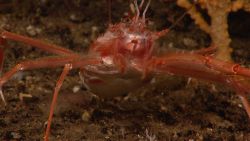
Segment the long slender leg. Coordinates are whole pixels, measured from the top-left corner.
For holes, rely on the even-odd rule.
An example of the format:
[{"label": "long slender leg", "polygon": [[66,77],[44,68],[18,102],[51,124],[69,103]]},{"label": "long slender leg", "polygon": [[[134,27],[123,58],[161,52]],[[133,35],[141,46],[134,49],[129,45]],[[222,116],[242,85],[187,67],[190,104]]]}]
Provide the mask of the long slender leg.
[{"label": "long slender leg", "polygon": [[2,31],[0,34],[0,76],[1,76],[3,64],[4,62],[4,49],[7,48],[8,48],[6,41],[7,39],[16,41],[24,43],[32,46],[43,50],[54,54],[68,56],[77,56],[79,55],[65,48],[59,46],[48,44],[42,41],[34,39],[20,35],[6,31]]},{"label": "long slender leg", "polygon": [[49,44],[39,40],[27,37],[13,33],[6,31],[2,31],[4,32],[0,33],[0,46],[1,44],[1,40],[7,40],[7,39],[24,43],[35,47],[46,51],[52,53],[59,55],[78,55],[72,51],[62,47],[54,45]]},{"label": "long slender leg", "polygon": [[97,59],[89,60],[89,62],[86,62],[86,60],[82,60],[80,59],[76,61],[71,64],[66,64],[64,67],[63,71],[60,76],[58,81],[57,81],[53,96],[52,103],[51,102],[49,117],[47,122],[47,126],[45,134],[44,141],[48,141],[49,136],[50,132],[51,125],[54,111],[56,104],[57,99],[59,92],[60,89],[65,78],[68,73],[73,67],[73,66],[79,68],[77,67],[82,67],[88,64],[94,64],[99,63],[99,60]]},{"label": "long slender leg", "polygon": [[2,93],[2,85],[8,81],[11,77],[19,71],[29,70],[33,69],[44,68],[53,68],[61,66],[63,66],[68,63],[72,63],[74,65],[74,69],[75,68],[83,67],[87,65],[100,64],[101,62],[101,60],[97,58],[81,57],[81,58],[73,56],[65,56],[63,57],[56,57],[52,58],[52,57],[38,59],[36,60],[30,60],[21,62],[14,67],[3,75],[0,79],[0,96],[2,100],[5,104],[6,106],[6,102]]},{"label": "long slender leg", "polygon": [[0,77],[2,74],[3,65],[4,59],[4,50],[7,46],[8,47],[6,43],[6,40],[2,38],[0,38]]},{"label": "long slender leg", "polygon": [[48,136],[49,138],[51,124],[53,116],[55,105],[56,107],[57,96],[58,98],[59,91],[65,78],[68,73],[72,68],[72,64],[66,64],[60,76],[58,81],[57,81],[53,96],[52,102],[50,108],[49,117],[47,122],[47,126],[45,134],[44,141],[48,141]]},{"label": "long slender leg", "polygon": [[149,71],[157,73],[167,73],[191,77],[208,81],[220,83],[234,89],[241,99],[246,111],[250,119],[250,106],[247,97],[250,93],[249,91],[250,87],[250,83],[246,81],[245,77],[250,77],[250,70],[242,67],[236,64],[225,62],[210,58],[208,59],[200,55],[192,54],[184,54],[178,53],[180,54],[172,54],[168,56],[162,57],[154,57],[150,60],[148,65],[144,68],[145,74]]},{"label": "long slender leg", "polygon": [[11,77],[19,71],[34,69],[39,68],[51,68],[65,65],[65,64],[70,62],[74,60],[76,58],[68,57],[58,57],[56,58],[43,58],[35,60],[29,61],[25,61],[18,64],[10,70],[3,75],[0,79],[0,96],[5,105],[6,105],[6,103],[5,99],[3,95],[2,89],[2,85],[8,81]]},{"label": "long slender leg", "polygon": [[0,77],[2,74],[3,67],[4,57],[4,49],[0,47]]},{"label": "long slender leg", "polygon": [[0,87],[7,81],[15,74],[19,71],[29,70],[33,69],[44,68],[53,68],[61,66],[63,66],[68,63],[72,62],[73,60],[78,59],[73,57],[68,56],[66,57],[48,58],[43,58],[35,60],[30,60],[21,62],[14,67],[3,75],[0,79]]}]

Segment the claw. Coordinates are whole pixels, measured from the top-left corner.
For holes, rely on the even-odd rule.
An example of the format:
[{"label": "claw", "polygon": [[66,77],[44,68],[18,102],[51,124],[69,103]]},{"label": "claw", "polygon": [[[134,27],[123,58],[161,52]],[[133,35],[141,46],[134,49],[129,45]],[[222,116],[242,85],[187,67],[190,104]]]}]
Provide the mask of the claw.
[{"label": "claw", "polygon": [[240,98],[244,107],[245,107],[245,109],[250,119],[250,105],[248,99],[246,97],[239,95]]},{"label": "claw", "polygon": [[5,106],[7,105],[7,103],[3,94],[2,89],[1,87],[0,89],[0,96]]}]

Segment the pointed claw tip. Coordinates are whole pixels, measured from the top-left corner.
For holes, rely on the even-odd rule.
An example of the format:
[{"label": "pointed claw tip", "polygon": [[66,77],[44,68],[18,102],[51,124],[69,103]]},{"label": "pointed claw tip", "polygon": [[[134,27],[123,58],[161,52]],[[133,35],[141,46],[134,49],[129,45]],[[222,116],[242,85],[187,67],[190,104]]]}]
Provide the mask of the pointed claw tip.
[{"label": "pointed claw tip", "polygon": [[4,96],[1,88],[0,89],[0,96],[5,106],[7,106],[7,103]]}]

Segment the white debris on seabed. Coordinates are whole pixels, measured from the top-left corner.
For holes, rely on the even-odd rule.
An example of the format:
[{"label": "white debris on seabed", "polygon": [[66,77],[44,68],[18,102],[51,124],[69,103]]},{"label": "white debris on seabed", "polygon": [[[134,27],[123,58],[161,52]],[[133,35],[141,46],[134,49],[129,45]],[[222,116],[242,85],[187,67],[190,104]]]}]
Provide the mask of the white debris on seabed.
[{"label": "white debris on seabed", "polygon": [[20,101],[22,101],[27,98],[32,98],[32,95],[31,94],[19,93],[19,97]]},{"label": "white debris on seabed", "polygon": [[155,77],[151,79],[150,84],[155,84],[156,82],[156,78]]},{"label": "white debris on seabed", "polygon": [[145,135],[142,136],[138,135],[139,141],[157,141],[156,136],[150,133],[149,132],[147,128],[145,131]]},{"label": "white debris on seabed", "polygon": [[172,43],[171,41],[168,45],[169,48],[175,48],[173,41]]},{"label": "white debris on seabed", "polygon": [[156,136],[152,134],[151,135],[147,129],[146,129],[145,133],[146,135],[146,139],[149,141],[157,141],[156,138]]},{"label": "white debris on seabed", "polygon": [[89,112],[85,110],[82,115],[82,119],[84,122],[88,122],[90,120],[91,116]]},{"label": "white debris on seabed", "polygon": [[35,27],[31,25],[30,25],[26,27],[26,32],[29,33],[27,34],[31,36],[35,36],[40,33],[41,33],[42,29],[41,31],[41,28]]},{"label": "white debris on seabed", "polygon": [[10,132],[8,136],[12,139],[18,140],[22,138],[22,135],[18,132],[12,131],[14,132]]},{"label": "white debris on seabed", "polygon": [[198,43],[194,40],[190,38],[184,38],[183,40],[183,44],[186,46],[193,47],[197,47],[198,45]]},{"label": "white debris on seabed", "polygon": [[107,140],[111,138],[109,136],[105,136],[106,141]]},{"label": "white debris on seabed", "polygon": [[11,78],[17,80],[19,81],[23,79],[25,75],[25,72],[21,71],[20,71],[15,74],[13,74],[15,75]]},{"label": "white debris on seabed", "polygon": [[78,21],[78,16],[77,18],[76,14],[70,14],[69,19],[74,22],[77,21]]},{"label": "white debris on seabed", "polygon": [[166,112],[167,113],[168,112],[168,108],[165,106],[161,105],[160,108],[161,113],[162,112]]},{"label": "white debris on seabed", "polygon": [[83,21],[83,15],[75,13],[71,13],[69,16],[69,20],[72,22],[78,23],[82,21]]},{"label": "white debris on seabed", "polygon": [[81,86],[77,85],[72,88],[73,93],[75,93],[79,92],[79,91],[81,88]]},{"label": "white debris on seabed", "polygon": [[5,28],[7,24],[7,18],[3,16],[0,18],[0,29],[5,29]]},{"label": "white debris on seabed", "polygon": [[242,108],[243,107],[242,104],[238,104],[238,107]]}]

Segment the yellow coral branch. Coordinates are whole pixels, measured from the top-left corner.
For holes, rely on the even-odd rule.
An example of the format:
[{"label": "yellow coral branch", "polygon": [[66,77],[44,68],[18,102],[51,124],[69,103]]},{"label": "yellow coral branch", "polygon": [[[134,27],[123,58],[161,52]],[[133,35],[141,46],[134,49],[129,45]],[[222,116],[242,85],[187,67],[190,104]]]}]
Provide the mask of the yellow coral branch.
[{"label": "yellow coral branch", "polygon": [[198,12],[195,6],[188,1],[186,0],[178,0],[177,3],[179,6],[184,8],[188,10],[188,12],[192,19],[194,19],[195,23],[203,30],[207,33],[209,34],[210,32],[210,27],[206,21],[205,21],[200,13],[201,12]]}]

